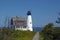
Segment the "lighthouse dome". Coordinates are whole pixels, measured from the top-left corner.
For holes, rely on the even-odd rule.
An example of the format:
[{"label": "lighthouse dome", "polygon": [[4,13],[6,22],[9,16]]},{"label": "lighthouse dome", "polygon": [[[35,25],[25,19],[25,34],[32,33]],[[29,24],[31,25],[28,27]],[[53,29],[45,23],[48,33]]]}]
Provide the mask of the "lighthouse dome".
[{"label": "lighthouse dome", "polygon": [[31,12],[29,11],[28,10],[27,15],[31,15]]}]

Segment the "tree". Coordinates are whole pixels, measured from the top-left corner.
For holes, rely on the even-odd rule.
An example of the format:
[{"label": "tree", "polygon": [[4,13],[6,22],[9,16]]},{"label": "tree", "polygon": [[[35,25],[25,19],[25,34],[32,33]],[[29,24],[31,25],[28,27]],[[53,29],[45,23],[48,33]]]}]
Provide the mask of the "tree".
[{"label": "tree", "polygon": [[53,28],[53,23],[49,23],[45,26],[44,31],[44,40],[52,40],[52,36]]},{"label": "tree", "polygon": [[53,24],[54,23],[48,23],[47,26],[46,24],[44,29],[47,29],[45,30],[52,28]]},{"label": "tree", "polygon": [[[58,19],[57,18],[56,23],[60,23],[60,18],[59,16]],[[59,15],[60,16],[60,12]]]}]

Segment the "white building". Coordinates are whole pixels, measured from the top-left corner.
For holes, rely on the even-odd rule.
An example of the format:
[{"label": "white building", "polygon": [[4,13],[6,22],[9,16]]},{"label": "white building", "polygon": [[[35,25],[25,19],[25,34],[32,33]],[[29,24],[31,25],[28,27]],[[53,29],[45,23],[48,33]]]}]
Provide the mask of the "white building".
[{"label": "white building", "polygon": [[13,17],[11,19],[11,28],[17,30],[28,30],[33,31],[32,24],[32,19],[31,12],[29,10],[27,13],[27,19],[22,17],[17,17],[19,16]]}]

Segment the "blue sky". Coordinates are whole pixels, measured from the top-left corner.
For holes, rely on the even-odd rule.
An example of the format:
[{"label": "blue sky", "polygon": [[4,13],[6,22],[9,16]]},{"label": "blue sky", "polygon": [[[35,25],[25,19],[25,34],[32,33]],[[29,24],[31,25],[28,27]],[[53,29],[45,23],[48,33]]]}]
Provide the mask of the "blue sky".
[{"label": "blue sky", "polygon": [[30,10],[32,14],[33,21],[33,25],[34,27],[37,26],[42,27],[50,22],[54,23],[56,27],[57,26],[58,26],[55,22],[57,19],[59,15],[58,14],[60,11],[60,0],[0,0],[0,26],[4,26],[4,23],[6,16],[10,18],[13,17],[18,16],[22,16],[26,18],[28,16],[26,14],[28,10]]}]

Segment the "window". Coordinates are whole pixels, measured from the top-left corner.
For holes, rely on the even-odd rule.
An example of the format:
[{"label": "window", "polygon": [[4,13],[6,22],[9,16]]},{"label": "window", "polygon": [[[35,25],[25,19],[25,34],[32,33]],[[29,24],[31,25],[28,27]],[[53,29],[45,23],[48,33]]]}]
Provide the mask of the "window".
[{"label": "window", "polygon": [[26,26],[23,26],[23,28],[26,28]]}]

